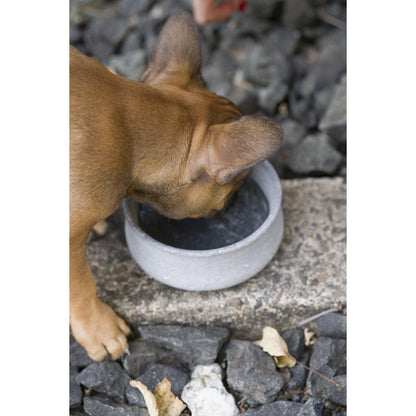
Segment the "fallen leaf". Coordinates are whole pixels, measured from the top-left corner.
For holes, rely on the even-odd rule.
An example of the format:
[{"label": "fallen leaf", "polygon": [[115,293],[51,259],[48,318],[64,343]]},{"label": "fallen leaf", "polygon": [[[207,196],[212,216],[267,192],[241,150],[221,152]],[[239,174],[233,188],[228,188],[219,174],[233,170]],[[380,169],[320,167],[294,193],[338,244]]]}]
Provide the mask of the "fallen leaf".
[{"label": "fallen leaf", "polygon": [[315,340],[315,333],[311,330],[307,328],[304,328],[304,332],[305,344],[306,346],[310,346],[314,344]]},{"label": "fallen leaf", "polygon": [[156,400],[159,412],[159,416],[179,416],[186,407],[186,405],[177,397],[171,392],[171,385],[170,381],[165,378],[156,386],[154,395]]},{"label": "fallen leaf", "polygon": [[286,367],[293,367],[296,363],[296,359],[290,355],[287,345],[283,338],[280,335],[277,330],[271,327],[263,327],[263,336],[261,340],[253,342],[260,346],[263,350],[274,357],[276,363],[279,368]]},{"label": "fallen leaf", "polygon": [[131,380],[130,382],[130,386],[138,388],[139,390],[142,394],[145,401],[146,406],[149,412],[149,416],[160,416],[158,411],[157,406],[156,400],[152,392],[148,390],[148,389],[144,384],[137,380]]},{"label": "fallen leaf", "polygon": [[131,380],[130,385],[139,389],[143,396],[149,412],[149,416],[179,416],[186,407],[186,405],[177,397],[171,392],[171,382],[165,378],[155,387],[154,394],[150,392],[146,386],[139,381]]}]

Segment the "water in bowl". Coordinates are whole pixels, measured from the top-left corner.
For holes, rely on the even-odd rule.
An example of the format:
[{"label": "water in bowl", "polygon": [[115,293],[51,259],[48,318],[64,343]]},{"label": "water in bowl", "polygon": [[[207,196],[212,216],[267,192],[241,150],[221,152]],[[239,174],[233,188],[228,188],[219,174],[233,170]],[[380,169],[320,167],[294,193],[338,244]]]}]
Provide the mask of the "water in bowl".
[{"label": "water in bowl", "polygon": [[178,248],[192,250],[208,250],[223,247],[237,242],[248,236],[258,229],[268,216],[269,208],[267,200],[263,192],[253,179],[247,178],[237,193],[235,199],[224,215],[218,218],[206,218],[175,220],[169,219],[160,215],[149,206],[142,204],[139,213],[139,225],[143,231],[156,240],[165,244]]}]

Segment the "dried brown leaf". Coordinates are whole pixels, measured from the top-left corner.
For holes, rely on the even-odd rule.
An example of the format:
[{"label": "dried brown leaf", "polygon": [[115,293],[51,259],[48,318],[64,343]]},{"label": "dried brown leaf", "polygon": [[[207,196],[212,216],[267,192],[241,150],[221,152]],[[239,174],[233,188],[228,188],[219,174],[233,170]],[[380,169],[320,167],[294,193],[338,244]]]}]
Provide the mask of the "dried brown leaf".
[{"label": "dried brown leaf", "polygon": [[186,407],[186,405],[177,397],[171,392],[171,385],[170,381],[165,378],[156,386],[154,394],[158,408],[160,416],[179,416]]},{"label": "dried brown leaf", "polygon": [[154,394],[148,390],[148,389],[144,384],[139,381],[131,380],[130,385],[139,389],[143,396],[150,416],[179,416],[186,407],[186,405],[177,397],[171,392],[171,383],[165,377],[155,388]]},{"label": "dried brown leaf", "polygon": [[153,394],[144,384],[137,380],[130,380],[130,385],[139,389],[139,390],[142,394],[145,401],[146,406],[149,412],[149,416],[160,416],[157,407],[157,405],[155,397]]},{"label": "dried brown leaf", "polygon": [[293,367],[296,363],[296,359],[290,355],[287,345],[283,338],[280,335],[277,330],[271,327],[263,327],[263,336],[261,340],[254,342],[255,344],[260,346],[263,350],[274,357],[276,363],[279,368],[284,367]]}]

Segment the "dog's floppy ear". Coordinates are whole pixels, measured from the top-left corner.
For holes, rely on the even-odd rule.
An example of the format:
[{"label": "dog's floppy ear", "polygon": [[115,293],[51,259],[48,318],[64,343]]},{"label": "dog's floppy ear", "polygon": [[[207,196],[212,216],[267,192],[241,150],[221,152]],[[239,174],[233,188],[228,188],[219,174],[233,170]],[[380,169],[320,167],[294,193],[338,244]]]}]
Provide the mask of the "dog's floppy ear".
[{"label": "dog's floppy ear", "polygon": [[237,175],[253,167],[257,164],[270,157],[279,149],[283,136],[283,130],[278,124],[266,117],[255,115],[245,116],[236,121],[229,123],[213,125],[209,127],[206,139],[201,150],[202,154],[200,160],[203,166],[200,165],[209,176],[221,185],[228,183]]},{"label": "dog's floppy ear", "polygon": [[170,17],[164,26],[160,34],[149,66],[142,75],[140,80],[146,83],[151,83],[168,82],[171,76],[175,76],[175,84],[178,84],[178,78],[184,86],[191,82],[202,82],[200,71],[200,64],[201,58],[199,37],[196,26],[190,14],[186,12],[179,12]]}]

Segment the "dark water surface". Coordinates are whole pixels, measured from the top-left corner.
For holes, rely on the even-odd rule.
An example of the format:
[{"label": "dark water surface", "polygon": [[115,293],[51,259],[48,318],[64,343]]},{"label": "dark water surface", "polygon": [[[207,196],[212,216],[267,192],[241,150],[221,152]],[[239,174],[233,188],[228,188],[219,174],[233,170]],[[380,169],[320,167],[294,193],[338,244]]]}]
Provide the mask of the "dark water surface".
[{"label": "dark water surface", "polygon": [[267,199],[260,188],[253,179],[248,178],[237,192],[236,198],[224,215],[219,218],[207,218],[176,220],[172,220],[162,216],[148,206],[142,204],[139,213],[139,225],[148,235],[162,243],[179,248],[193,250],[207,250],[226,246],[241,240],[254,232],[267,218],[269,211]]}]

